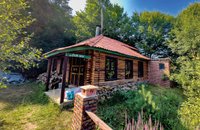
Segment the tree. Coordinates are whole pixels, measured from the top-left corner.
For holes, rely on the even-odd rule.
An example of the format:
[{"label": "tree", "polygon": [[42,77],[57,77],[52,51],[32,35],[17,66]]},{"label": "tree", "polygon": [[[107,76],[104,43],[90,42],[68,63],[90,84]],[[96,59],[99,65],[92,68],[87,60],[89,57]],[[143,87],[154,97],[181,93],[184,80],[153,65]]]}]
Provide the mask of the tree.
[{"label": "tree", "polygon": [[169,36],[169,33],[173,25],[174,18],[172,16],[160,13],[161,12],[144,12],[140,13],[134,13],[132,17],[133,35],[135,37],[133,37],[135,44],[135,45],[140,51],[140,52],[149,57],[165,57],[169,56],[170,51],[168,47],[167,46],[166,42]]},{"label": "tree", "polygon": [[[172,31],[172,36],[169,42],[169,47],[171,48],[173,52],[179,55],[179,56],[176,60],[176,64],[177,62],[178,66],[172,76],[172,78],[176,81],[182,86],[184,90],[184,94],[188,97],[187,101],[183,104],[181,109],[179,112],[182,121],[189,129],[193,129],[200,124],[200,90],[200,36],[200,3],[196,3],[191,5],[188,8],[183,11],[178,15],[174,29]],[[194,111],[196,111],[196,114],[194,114]]]},{"label": "tree", "polygon": [[31,17],[31,16],[27,10],[28,6],[25,0],[19,0],[15,1],[11,0],[1,0],[0,5],[0,57],[0,69],[1,71],[5,71],[9,69],[24,68],[29,68],[32,66],[36,66],[36,62],[39,58],[41,53],[40,50],[30,47],[29,44],[28,44],[32,35],[31,33],[27,33],[26,28],[28,26],[34,21]]},{"label": "tree", "polygon": [[30,11],[32,15],[36,20],[29,29],[29,30],[35,34],[31,41],[31,46],[38,48],[42,48],[43,52],[47,52],[59,47],[63,47],[69,45],[71,45],[74,41],[74,35],[72,31],[73,30],[73,26],[71,12],[72,9],[68,6],[68,1],[70,0],[36,0],[32,1],[30,0]]},{"label": "tree", "polygon": [[[75,41],[75,37],[73,32],[74,28],[72,19],[71,10],[73,10],[69,7],[68,2],[70,0],[28,0],[30,4],[30,6],[29,10],[31,13],[32,17],[36,19],[31,26],[26,29],[30,32],[34,32],[34,35],[31,40],[30,43],[31,46],[37,48],[41,48],[43,51],[43,53],[50,51],[56,48],[63,47],[73,44]],[[42,73],[46,71],[47,64],[47,60],[42,60],[39,64],[39,65],[36,69],[35,67],[28,70],[21,70],[21,74],[22,73],[28,78],[33,78],[37,77],[40,73]]]},{"label": "tree", "polygon": [[75,33],[78,41],[81,41],[95,36],[95,34],[96,26],[101,24],[101,12],[102,4],[100,3],[103,3],[104,27],[103,30],[103,34],[112,38],[126,42],[128,42],[128,33],[129,35],[131,25],[129,17],[124,13],[124,9],[118,5],[114,4],[116,5],[111,4],[109,0],[87,0],[85,10],[78,12],[77,13],[73,20],[76,27]]}]

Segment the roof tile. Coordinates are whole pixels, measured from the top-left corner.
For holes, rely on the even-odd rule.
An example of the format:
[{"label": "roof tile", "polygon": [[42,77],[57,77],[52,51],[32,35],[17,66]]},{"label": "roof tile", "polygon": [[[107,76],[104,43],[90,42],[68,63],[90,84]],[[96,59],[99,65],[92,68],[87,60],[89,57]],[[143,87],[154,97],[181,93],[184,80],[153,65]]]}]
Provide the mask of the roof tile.
[{"label": "roof tile", "polygon": [[121,42],[107,37],[102,35],[100,35],[95,37],[94,37],[79,43],[69,46],[61,48],[59,48],[49,52],[48,53],[54,52],[59,50],[63,50],[75,47],[82,46],[88,46],[92,47],[101,48],[107,50],[116,52],[130,56],[132,56],[140,58],[149,60],[151,58],[149,58],[145,56],[144,56],[137,51],[139,50],[126,44]]}]

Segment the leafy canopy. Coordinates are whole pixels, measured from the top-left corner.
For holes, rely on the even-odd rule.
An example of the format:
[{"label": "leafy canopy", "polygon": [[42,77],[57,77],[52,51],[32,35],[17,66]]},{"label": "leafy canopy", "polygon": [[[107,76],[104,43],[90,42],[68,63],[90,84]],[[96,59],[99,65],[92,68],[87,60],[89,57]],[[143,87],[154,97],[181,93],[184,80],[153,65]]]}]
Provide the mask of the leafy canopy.
[{"label": "leafy canopy", "polygon": [[4,71],[9,68],[20,68],[22,67],[26,68],[30,68],[32,66],[36,66],[35,61],[39,59],[40,55],[40,51],[34,48],[30,47],[28,43],[30,40],[31,34],[28,34],[25,28],[30,25],[33,21],[33,20],[29,14],[26,10],[28,7],[27,3],[23,0],[14,1],[12,0],[2,0],[0,3],[0,55],[0,65],[1,63],[0,70]]},{"label": "leafy canopy", "polygon": [[42,48],[43,52],[47,52],[53,50],[53,49],[65,46],[70,45],[73,43],[74,37],[74,35],[72,31],[74,28],[72,21],[71,10],[72,10],[68,5],[68,1],[70,0],[33,0],[35,1],[30,1],[30,10],[32,15],[36,20],[29,28],[29,30],[35,34],[31,41],[31,46],[38,48]]},{"label": "leafy canopy", "polygon": [[172,31],[172,37],[169,43],[169,47],[171,48],[173,52],[179,55],[175,63],[179,65],[178,66],[172,76],[172,79],[176,80],[183,88],[184,90],[184,94],[188,97],[187,101],[183,103],[181,108],[179,112],[182,121],[188,128],[189,129],[195,129],[200,123],[200,89],[200,21],[200,3],[196,3],[191,5],[186,9],[180,13],[180,14],[177,18],[176,24],[173,30]]},{"label": "leafy canopy", "polygon": [[182,85],[185,90],[185,94],[190,97],[191,96],[200,96],[200,40],[199,42],[200,36],[200,4],[196,2],[196,4],[191,5],[178,16],[175,28],[172,30],[172,34],[173,38],[169,41],[169,46],[172,50],[173,52],[178,54],[179,56],[176,61],[178,63],[179,67],[175,73],[174,72],[173,78]]},{"label": "leafy canopy", "polygon": [[164,57],[168,56],[170,51],[167,46],[166,41],[169,36],[169,32],[170,32],[173,25],[174,18],[172,16],[160,13],[161,12],[143,12],[141,13],[134,13],[131,20],[132,20],[134,36],[134,40],[136,44],[136,47],[145,55],[151,57]]},{"label": "leafy canopy", "polygon": [[[27,11],[28,6],[25,0],[16,0],[18,1],[12,0],[1,0],[0,3],[0,71],[6,71],[12,69],[27,68],[27,69],[31,67],[32,66],[36,66],[36,61],[38,61],[41,53],[40,50],[34,48],[29,46],[29,42],[32,35],[32,34],[27,33],[26,28],[28,26],[33,22],[33,20],[30,15]],[[3,79],[0,76],[0,88],[5,87],[5,86],[2,82]]]},{"label": "leafy canopy", "polygon": [[[85,10],[78,12],[77,13],[73,20],[76,28],[75,33],[76,36],[78,41],[81,41],[95,36],[95,34],[96,26],[101,24],[101,7],[103,10],[104,20],[103,34],[110,37],[118,40],[123,41],[128,43],[128,40],[127,40],[131,34],[130,26],[131,26],[130,20],[126,13],[124,13],[124,9],[118,5],[114,4],[115,5],[111,4],[109,0],[87,0],[86,2],[86,6]],[[103,2],[103,7],[102,7],[102,4]]]}]

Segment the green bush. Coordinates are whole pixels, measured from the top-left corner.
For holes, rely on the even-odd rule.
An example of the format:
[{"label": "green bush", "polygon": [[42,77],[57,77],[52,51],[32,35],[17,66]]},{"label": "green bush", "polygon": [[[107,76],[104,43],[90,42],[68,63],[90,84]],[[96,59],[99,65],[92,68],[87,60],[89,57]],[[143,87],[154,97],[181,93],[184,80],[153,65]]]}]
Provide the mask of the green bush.
[{"label": "green bush", "polygon": [[106,101],[99,105],[98,114],[100,117],[114,129],[119,130],[124,129],[125,125],[124,120],[124,113],[126,112],[128,113],[128,117],[129,119],[133,118],[137,119],[138,115],[139,112],[143,111],[144,113],[144,120],[148,121],[149,117],[150,116],[151,116],[153,121],[158,121],[163,125],[166,130],[180,130],[178,129],[184,130],[183,126],[181,124],[180,119],[178,114],[178,110],[180,106],[183,101],[183,97],[180,95],[178,90],[176,89],[172,90],[159,87],[152,86],[145,84],[140,84],[139,89],[140,90],[134,91],[122,92],[118,92],[110,99]]},{"label": "green bush", "polygon": [[180,110],[178,112],[181,118],[181,121],[183,125],[187,127],[187,128],[192,130],[193,128],[193,130],[198,127],[200,128],[200,98],[198,97],[196,98],[188,98],[187,101],[183,102],[183,104],[181,106]]},{"label": "green bush", "polygon": [[145,113],[148,113],[144,115],[145,119],[148,119],[149,115],[154,115],[156,111],[157,108],[155,102],[153,100],[153,96],[151,92],[146,90],[145,89],[145,85],[141,85],[143,86],[137,91],[134,91],[127,93],[127,100],[125,101],[125,105],[127,108],[128,112],[130,116],[134,116],[136,119],[136,117],[141,110]]},{"label": "green bush", "polygon": [[182,125],[181,124],[180,120],[178,116],[178,109],[179,109],[181,104],[183,100],[181,97],[176,94],[169,92],[166,91],[162,96],[157,97],[156,101],[158,106],[158,111],[156,112],[154,117],[162,123],[165,129],[173,130],[171,129],[178,130],[182,130],[184,129]]}]

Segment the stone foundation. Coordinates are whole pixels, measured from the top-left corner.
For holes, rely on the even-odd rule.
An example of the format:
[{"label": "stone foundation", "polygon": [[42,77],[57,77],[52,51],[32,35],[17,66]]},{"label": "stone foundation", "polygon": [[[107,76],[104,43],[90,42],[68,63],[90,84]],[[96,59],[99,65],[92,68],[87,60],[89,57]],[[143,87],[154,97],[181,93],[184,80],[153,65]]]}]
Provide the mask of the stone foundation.
[{"label": "stone foundation", "polygon": [[102,83],[99,84],[99,87],[97,93],[99,100],[102,101],[109,98],[115,93],[118,91],[123,91],[136,90],[137,88],[136,84],[138,83],[136,82],[135,81],[131,79],[132,80],[124,80],[114,81],[110,81]]}]

